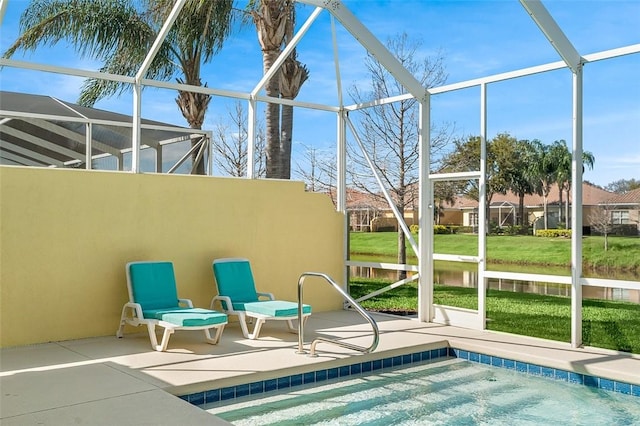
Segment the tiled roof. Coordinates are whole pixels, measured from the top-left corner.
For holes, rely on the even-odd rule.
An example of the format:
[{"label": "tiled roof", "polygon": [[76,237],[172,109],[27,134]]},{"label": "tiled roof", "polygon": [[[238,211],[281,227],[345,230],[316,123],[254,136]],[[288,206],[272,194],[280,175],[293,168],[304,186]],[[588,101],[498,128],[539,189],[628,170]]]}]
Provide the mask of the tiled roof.
[{"label": "tiled roof", "polygon": [[[612,193],[594,185],[584,182],[582,188],[582,199],[583,205],[596,205],[610,198]],[[525,195],[524,200],[524,204],[527,206],[539,206],[543,205],[543,197],[534,193],[533,195]],[[557,184],[553,184],[547,198],[547,204],[558,204],[560,201],[559,193]],[[492,202],[499,201],[508,201],[518,204],[518,196],[509,192],[505,195],[499,194],[495,194],[492,199]],[[565,202],[566,193],[563,193],[563,202]],[[569,194],[569,201],[571,201],[571,194]]]},{"label": "tiled roof", "polygon": [[346,200],[348,208],[361,208],[388,209],[389,207],[385,200],[374,196],[368,193],[357,191],[358,190],[348,189],[347,192]]},{"label": "tiled roof", "polygon": [[[589,183],[585,182],[582,187],[583,191],[583,205],[597,205],[611,199],[612,193]],[[506,194],[494,194],[491,201],[492,206],[497,203],[508,202],[518,206],[519,202],[519,197],[509,190]],[[530,207],[543,206],[543,197],[534,193],[533,195],[525,195],[524,200],[524,205]],[[462,197],[456,201],[453,208],[472,208],[478,205],[477,201]],[[559,199],[558,186],[554,183],[547,198],[548,205],[559,204]],[[564,197],[567,193],[563,193],[563,202],[566,201]],[[569,199],[571,202],[571,195]]]},{"label": "tiled roof", "polygon": [[[619,195],[612,193],[590,183],[584,182],[582,187],[583,191],[583,205],[596,205],[608,202],[623,203],[640,202],[640,189]],[[390,209],[384,199],[377,198],[369,194],[352,189],[347,190],[347,204],[348,208],[374,207],[383,210]],[[455,198],[453,204],[446,202],[443,203],[444,208],[456,210],[470,208],[474,208],[478,206],[478,202],[466,197],[460,196]],[[519,197],[510,191],[505,194],[494,194],[491,201],[491,205],[498,205],[504,203],[510,203],[516,206],[519,204]],[[533,195],[525,195],[524,200],[524,205],[528,207],[538,207],[543,205],[543,197],[534,193]],[[559,199],[558,186],[553,183],[547,201],[548,205],[559,204]],[[563,202],[565,202],[566,193],[563,193]],[[568,199],[571,201],[571,194]]]},{"label": "tiled roof", "polygon": [[[348,209],[388,209],[389,207],[384,199],[349,187],[346,192],[346,203]],[[335,199],[335,191],[325,193],[329,196]]]},{"label": "tiled roof", "polygon": [[616,194],[607,200],[605,200],[609,203],[616,204],[640,204],[640,188],[621,194]]}]

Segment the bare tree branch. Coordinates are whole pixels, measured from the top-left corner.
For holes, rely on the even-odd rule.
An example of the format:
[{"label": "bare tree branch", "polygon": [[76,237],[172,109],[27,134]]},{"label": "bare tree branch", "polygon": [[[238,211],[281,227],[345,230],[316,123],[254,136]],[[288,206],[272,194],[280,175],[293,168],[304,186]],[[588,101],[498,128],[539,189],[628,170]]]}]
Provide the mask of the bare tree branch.
[{"label": "bare tree branch", "polygon": [[[214,164],[226,175],[237,177],[243,177],[247,175],[248,156],[248,135],[247,114],[241,101],[236,101],[233,105],[233,107],[228,109],[226,120],[217,123],[213,131],[214,149]],[[256,171],[257,176],[265,176],[265,134],[264,127],[259,124],[256,134],[255,159]]]}]

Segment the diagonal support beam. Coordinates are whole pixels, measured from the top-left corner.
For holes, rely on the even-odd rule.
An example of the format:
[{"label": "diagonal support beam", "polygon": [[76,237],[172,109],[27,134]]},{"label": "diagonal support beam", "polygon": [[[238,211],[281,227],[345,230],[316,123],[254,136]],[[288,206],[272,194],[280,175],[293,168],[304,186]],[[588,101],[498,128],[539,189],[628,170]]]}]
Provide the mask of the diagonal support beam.
[{"label": "diagonal support beam", "polygon": [[349,126],[350,130],[362,152],[363,156],[368,164],[386,200],[394,214],[394,215],[398,222],[398,226],[402,229],[416,256],[420,258],[420,250],[411,233],[403,217],[394,202],[394,201],[389,192],[384,185],[382,179],[377,171],[371,158],[368,154],[359,136],[355,127],[349,118],[345,117],[346,124]]},{"label": "diagonal support beam", "polygon": [[44,165],[33,160],[5,151],[0,151],[0,159],[6,160],[16,165],[26,166],[39,167],[44,167]]},{"label": "diagonal support beam", "polygon": [[132,140],[132,173],[138,173],[140,168],[141,130],[141,107],[142,87],[141,82],[158,52],[161,46],[184,5],[187,0],[176,0],[170,13],[160,30],[155,40],[136,75],[133,87],[133,110],[132,119],[133,123]]},{"label": "diagonal support beam", "polygon": [[[86,139],[81,135],[56,124],[40,119],[35,119],[23,118],[21,120],[65,137],[76,142],[86,145]],[[107,153],[117,157],[121,155],[121,153],[118,149],[94,140],[92,142],[93,147],[105,153]]]},{"label": "diagonal support beam", "polygon": [[328,10],[353,36],[359,43],[387,69],[406,90],[419,100],[423,100],[426,95],[426,88],[408,71],[401,64],[388,50],[344,5],[341,1],[335,0],[330,1],[326,0],[297,0],[298,2],[324,8]]},{"label": "diagonal support beam", "polygon": [[20,130],[7,126],[2,128],[2,132],[36,145],[70,158],[81,161],[85,160],[85,155],[75,151],[58,145]]},{"label": "diagonal support beam", "polygon": [[0,0],[0,25],[2,24],[4,17],[8,0]]},{"label": "diagonal support beam", "polygon": [[544,6],[540,0],[520,0],[520,2],[549,41],[573,73],[576,73],[582,60],[581,56]]},{"label": "diagonal support beam", "polygon": [[37,162],[39,162],[47,165],[51,165],[59,167],[63,167],[63,162],[55,159],[51,157],[29,150],[25,148],[6,141],[0,138],[0,149],[3,153],[7,150],[16,153],[25,157],[25,161],[34,160],[32,165],[43,166]]},{"label": "diagonal support beam", "polygon": [[323,9],[318,6],[305,22],[298,32],[297,32],[289,43],[271,66],[269,70],[263,76],[251,93],[251,98],[256,97],[259,92],[281,67],[284,62],[305,34],[322,11]]}]

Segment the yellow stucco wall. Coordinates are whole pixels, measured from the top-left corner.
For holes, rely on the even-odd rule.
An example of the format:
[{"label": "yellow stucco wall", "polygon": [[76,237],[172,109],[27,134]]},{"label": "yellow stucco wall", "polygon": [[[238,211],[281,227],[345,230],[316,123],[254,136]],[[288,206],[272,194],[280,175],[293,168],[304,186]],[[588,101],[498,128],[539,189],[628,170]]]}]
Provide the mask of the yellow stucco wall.
[{"label": "yellow stucco wall", "polygon": [[[168,260],[174,262],[179,296],[192,299],[196,307],[207,307],[215,292],[211,263],[215,257],[248,257],[251,261],[259,291],[274,292],[279,299],[296,300],[298,276],[305,271],[323,271],[340,283],[343,269],[342,252],[343,216],[335,211],[329,198],[321,194],[306,193],[301,182],[257,180],[53,169],[45,169],[2,166],[0,172],[0,345],[4,347],[115,334],[122,306],[128,299],[124,266],[126,262],[140,260]],[[315,312],[342,308],[341,298],[328,286],[309,282],[305,287],[305,302],[312,303]]]}]

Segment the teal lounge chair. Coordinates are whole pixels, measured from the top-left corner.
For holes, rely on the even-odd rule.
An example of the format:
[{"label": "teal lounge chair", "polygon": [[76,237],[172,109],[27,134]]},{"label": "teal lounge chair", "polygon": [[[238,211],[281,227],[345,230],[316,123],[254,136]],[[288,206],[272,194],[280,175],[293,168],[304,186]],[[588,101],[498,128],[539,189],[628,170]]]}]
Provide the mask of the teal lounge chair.
[{"label": "teal lounge chair", "polygon": [[[178,299],[173,264],[170,262],[145,261],[127,263],[126,268],[127,283],[129,295],[129,302],[124,305],[119,326],[116,335],[119,338],[123,337],[123,330],[126,323],[134,326],[147,325],[152,347],[158,351],[165,351],[170,337],[177,330],[204,330],[206,343],[217,344],[228,319],[226,314],[211,310],[194,308],[190,299]],[[163,327],[164,331],[162,342],[158,344],[155,329],[156,325]],[[210,333],[211,329],[217,329],[214,338]]]},{"label": "teal lounge chair", "polygon": [[[229,315],[237,315],[245,338],[254,339],[258,337],[262,326],[266,320],[287,320],[288,330],[292,332],[298,332],[292,321],[297,319],[298,309],[298,304],[294,302],[275,300],[274,294],[257,292],[249,260],[242,258],[225,258],[213,260],[213,269],[218,295],[213,298],[210,306],[213,310],[215,302],[220,302],[222,309]],[[303,321],[305,321],[311,313],[311,306],[303,304]],[[247,324],[247,317],[255,321],[253,333],[249,334]]]}]

